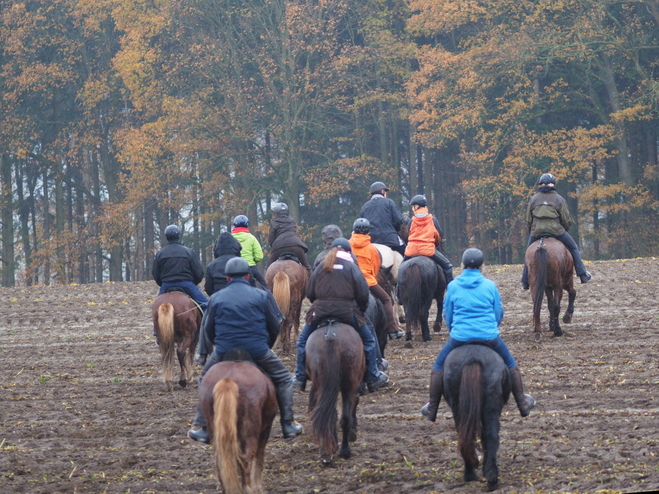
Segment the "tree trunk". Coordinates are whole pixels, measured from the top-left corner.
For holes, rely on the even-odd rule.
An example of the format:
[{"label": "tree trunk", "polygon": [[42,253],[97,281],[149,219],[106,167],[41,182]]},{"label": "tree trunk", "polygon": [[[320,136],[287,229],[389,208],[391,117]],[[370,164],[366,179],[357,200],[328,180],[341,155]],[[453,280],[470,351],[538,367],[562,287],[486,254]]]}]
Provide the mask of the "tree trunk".
[{"label": "tree trunk", "polygon": [[14,249],[13,206],[12,179],[12,164],[8,155],[3,153],[1,157],[0,172],[0,179],[2,182],[1,191],[2,197],[1,201],[2,207],[2,286],[7,287],[13,287],[15,283],[15,272],[16,266]]}]

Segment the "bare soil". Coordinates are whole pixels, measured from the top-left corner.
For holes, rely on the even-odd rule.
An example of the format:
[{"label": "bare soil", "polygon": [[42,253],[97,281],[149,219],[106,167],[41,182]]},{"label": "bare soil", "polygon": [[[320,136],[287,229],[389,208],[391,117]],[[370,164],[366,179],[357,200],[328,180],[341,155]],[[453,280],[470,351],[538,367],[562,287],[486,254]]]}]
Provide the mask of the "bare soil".
[{"label": "bare soil", "polygon": [[[149,307],[157,291],[154,282],[0,289],[0,493],[149,493],[153,492],[208,493],[219,490],[212,471],[212,449],[185,438],[196,406],[196,386],[165,393],[160,376],[159,353],[152,335]],[[511,399],[502,416],[499,458],[501,492],[635,492],[659,489],[659,379],[657,372],[659,258],[587,263],[595,278],[587,285],[579,285],[573,324],[562,326],[567,334],[557,339],[547,332],[539,344],[531,337],[531,296],[519,287],[520,266],[486,266],[485,272],[500,288],[507,315],[500,331],[518,361],[528,389],[539,401],[531,416],[521,419]],[[352,458],[324,468],[318,460],[318,451],[307,432],[293,440],[284,440],[275,426],[268,444],[264,480],[268,493],[381,493],[484,492],[485,481],[464,484],[450,409],[442,402],[437,423],[426,422],[417,412],[427,399],[427,385],[432,364],[447,336],[444,328],[430,343],[394,341],[386,347],[393,386],[362,398],[358,409],[359,431]],[[306,393],[295,393],[296,420],[307,425]],[[281,356],[291,371],[294,363],[291,356]]]}]

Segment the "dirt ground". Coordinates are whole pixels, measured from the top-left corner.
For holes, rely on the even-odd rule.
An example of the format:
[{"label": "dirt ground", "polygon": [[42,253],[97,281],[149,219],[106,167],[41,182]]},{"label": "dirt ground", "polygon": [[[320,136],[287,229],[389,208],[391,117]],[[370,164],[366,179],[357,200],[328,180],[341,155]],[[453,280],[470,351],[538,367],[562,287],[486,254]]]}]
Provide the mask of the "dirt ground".
[{"label": "dirt ground", "polygon": [[[0,493],[150,493],[154,492],[209,493],[219,490],[212,469],[212,449],[185,438],[196,405],[196,386],[165,393],[160,376],[159,352],[151,335],[150,307],[157,285],[144,282],[0,290]],[[501,492],[635,492],[659,489],[659,379],[657,372],[659,258],[586,263],[595,278],[587,285],[578,285],[574,323],[564,326],[565,336],[556,339],[547,332],[539,344],[531,339],[531,297],[519,287],[520,266],[485,266],[485,274],[498,283],[507,313],[500,332],[518,361],[528,389],[539,402],[530,417],[521,419],[511,399],[502,416],[499,458]],[[386,350],[393,386],[362,398],[357,413],[361,424],[352,457],[323,468],[307,431],[295,439],[283,440],[279,427],[275,425],[267,448],[264,486],[271,493],[380,493],[485,492],[485,481],[464,484],[450,410],[443,401],[436,424],[423,419],[417,411],[425,403],[431,365],[447,336],[444,329],[430,343],[391,341]],[[296,420],[307,425],[306,393],[295,393]],[[292,370],[295,361],[283,355],[284,363]]]}]

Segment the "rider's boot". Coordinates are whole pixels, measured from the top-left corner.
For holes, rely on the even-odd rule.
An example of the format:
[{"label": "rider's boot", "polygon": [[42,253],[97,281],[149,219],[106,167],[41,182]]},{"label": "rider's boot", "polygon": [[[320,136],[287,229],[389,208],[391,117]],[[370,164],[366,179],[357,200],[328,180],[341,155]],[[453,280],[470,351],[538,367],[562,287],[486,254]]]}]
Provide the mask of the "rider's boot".
[{"label": "rider's boot", "polygon": [[443,370],[432,370],[429,391],[429,402],[421,408],[421,414],[432,422],[435,422],[439,404],[443,393]]},{"label": "rider's boot", "polygon": [[536,404],[536,402],[532,395],[524,393],[521,375],[519,368],[516,366],[509,369],[509,374],[511,378],[511,383],[512,393],[519,409],[521,416],[525,417],[529,415],[532,409]]},{"label": "rider's boot", "polygon": [[290,384],[287,384],[276,387],[276,395],[280,411],[282,431],[284,438],[290,438],[295,437],[302,433],[303,429],[301,425],[294,421],[293,412],[293,384],[289,381]]}]

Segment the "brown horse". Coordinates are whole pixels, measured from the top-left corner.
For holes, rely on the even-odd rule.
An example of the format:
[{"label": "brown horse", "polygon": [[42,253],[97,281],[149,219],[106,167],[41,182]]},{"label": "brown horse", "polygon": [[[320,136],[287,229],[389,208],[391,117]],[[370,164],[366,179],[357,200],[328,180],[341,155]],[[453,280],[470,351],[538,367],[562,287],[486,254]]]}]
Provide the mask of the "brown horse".
[{"label": "brown horse", "polygon": [[305,291],[309,276],[307,269],[297,261],[280,259],[271,264],[267,269],[265,276],[266,281],[284,317],[280,332],[279,340],[281,341],[283,353],[290,353],[291,345],[291,330],[293,327],[293,346],[297,340],[299,333],[300,316],[302,304],[305,296]]},{"label": "brown horse", "polygon": [[574,264],[572,256],[562,242],[552,237],[538,239],[528,247],[525,256],[525,262],[528,270],[533,306],[534,332],[537,340],[540,338],[542,330],[540,320],[540,312],[543,299],[546,293],[549,316],[550,331],[553,331],[555,336],[561,336],[563,332],[559,324],[560,306],[564,289],[569,293],[568,307],[563,317],[563,323],[571,323],[576,295],[573,280],[573,274]]},{"label": "brown horse", "polygon": [[195,302],[183,292],[169,292],[158,296],[152,304],[152,316],[154,329],[162,357],[163,378],[167,392],[172,390],[172,380],[174,369],[174,355],[175,347],[181,370],[179,382],[181,387],[185,387],[188,383],[192,383],[194,374],[193,361],[195,351],[199,337],[199,329],[201,321],[201,314]]},{"label": "brown horse", "polygon": [[199,389],[199,399],[214,450],[215,472],[225,494],[261,493],[265,449],[278,408],[274,385],[267,375],[253,363],[244,361],[222,361],[212,366],[205,375]]},{"label": "brown horse", "polygon": [[311,429],[314,440],[320,447],[321,461],[325,464],[329,464],[338,448],[337,423],[337,405],[339,391],[342,397],[342,412],[341,423],[343,435],[340,453],[340,458],[349,458],[351,454],[349,441],[355,441],[357,425],[356,411],[359,400],[359,387],[365,371],[365,360],[362,341],[355,329],[346,324],[330,322],[327,326],[319,328],[313,332],[306,344],[306,352],[307,372],[312,382],[309,398],[309,411],[311,415]]}]

